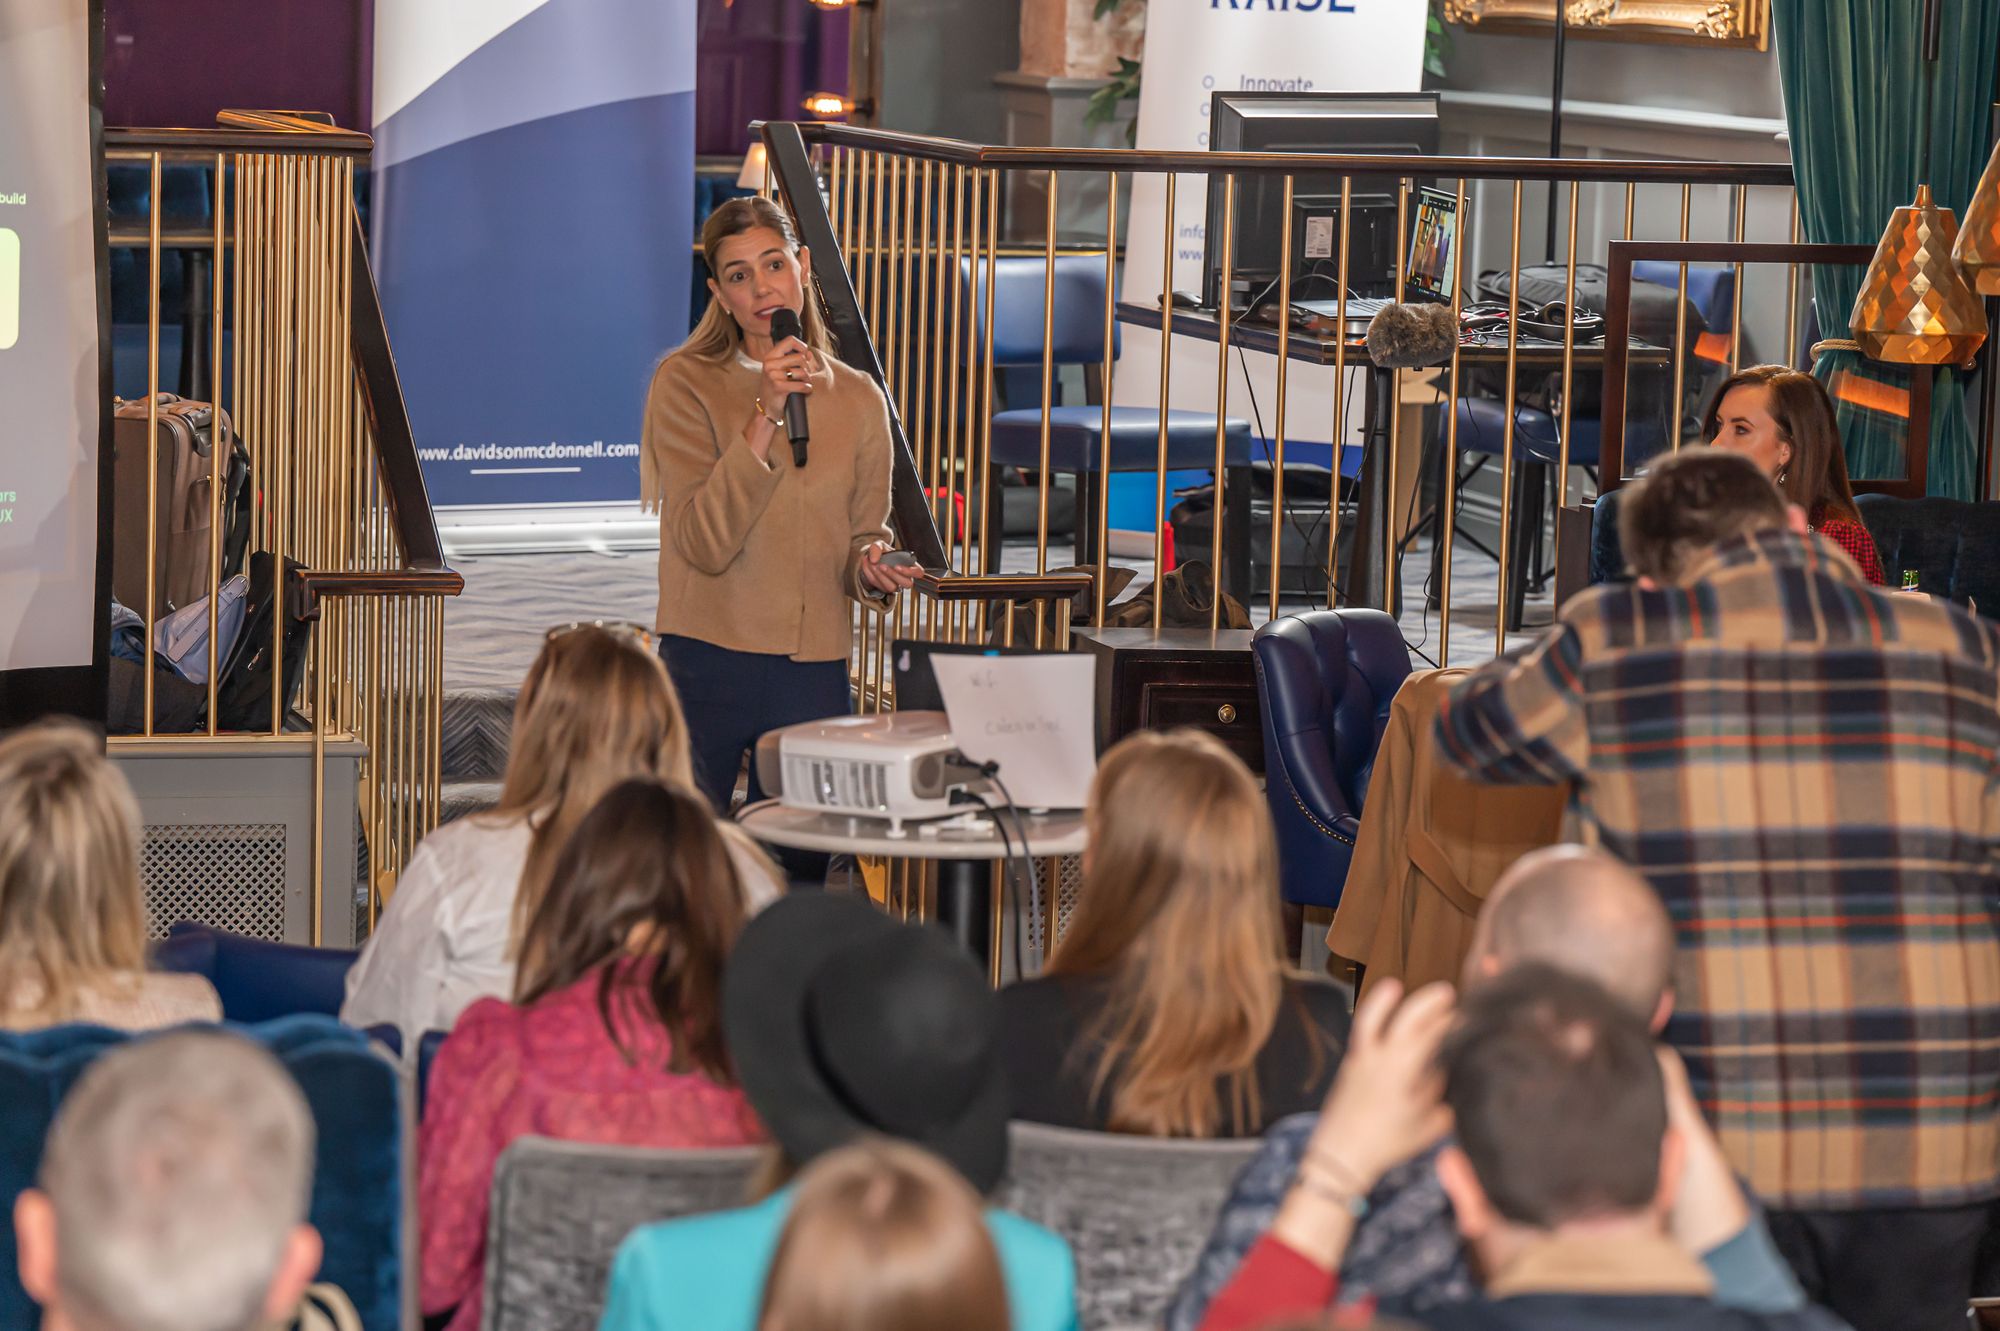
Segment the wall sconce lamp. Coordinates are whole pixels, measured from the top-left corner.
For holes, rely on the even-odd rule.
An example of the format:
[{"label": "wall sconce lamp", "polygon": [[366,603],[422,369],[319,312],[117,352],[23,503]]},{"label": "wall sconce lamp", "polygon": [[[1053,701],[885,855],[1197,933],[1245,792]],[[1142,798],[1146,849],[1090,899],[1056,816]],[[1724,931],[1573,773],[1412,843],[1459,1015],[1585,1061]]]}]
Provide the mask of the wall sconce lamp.
[{"label": "wall sconce lamp", "polygon": [[855,8],[865,8],[872,7],[877,0],[809,0],[814,7],[824,10],[833,11]]},{"label": "wall sconce lamp", "polygon": [[738,188],[763,192],[767,186],[768,176],[768,159],[767,146],[761,139],[752,141],[747,151],[736,183]]},{"label": "wall sconce lamp", "polygon": [[838,94],[826,92],[814,92],[807,95],[802,108],[819,119],[841,119],[855,115],[869,116],[873,114],[873,102],[868,99],[852,99]]}]

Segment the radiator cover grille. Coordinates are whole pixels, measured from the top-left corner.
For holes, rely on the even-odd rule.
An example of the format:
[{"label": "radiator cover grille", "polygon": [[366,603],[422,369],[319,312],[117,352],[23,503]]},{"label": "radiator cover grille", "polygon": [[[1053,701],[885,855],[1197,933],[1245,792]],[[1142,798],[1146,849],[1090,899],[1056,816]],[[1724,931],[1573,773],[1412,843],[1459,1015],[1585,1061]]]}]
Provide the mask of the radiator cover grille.
[{"label": "radiator cover grille", "polygon": [[142,837],[140,870],[148,913],[149,936],[160,939],[172,923],[190,919],[238,934],[278,942],[285,941],[287,828],[282,822],[251,824],[174,824],[147,826]]}]

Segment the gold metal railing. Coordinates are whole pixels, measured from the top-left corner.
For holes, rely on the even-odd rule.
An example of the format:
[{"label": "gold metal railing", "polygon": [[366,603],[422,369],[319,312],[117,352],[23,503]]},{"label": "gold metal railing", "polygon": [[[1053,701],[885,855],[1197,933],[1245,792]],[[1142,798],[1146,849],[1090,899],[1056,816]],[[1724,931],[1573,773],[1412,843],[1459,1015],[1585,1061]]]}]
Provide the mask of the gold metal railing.
[{"label": "gold metal railing", "polygon": [[[369,919],[439,812],[443,597],[458,593],[463,579],[446,567],[418,464],[353,203],[355,167],[371,150],[369,138],[293,112],[225,112],[215,130],[107,130],[107,161],[144,165],[150,185],[145,235],[116,237],[145,251],[147,276],[148,495],[146,557],[145,650],[150,663],[159,619],[155,568],[163,550],[157,503],[161,361],[161,253],[169,245],[207,257],[211,389],[247,449],[250,472],[249,552],[269,554],[279,597],[269,647],[272,681],[269,715],[246,731],[221,728],[216,594],[225,575],[222,501],[228,433],[216,423],[206,560],[209,625],[206,723],[197,736],[160,732],[152,672],[146,671],[140,733],[111,740],[119,748],[192,740],[309,744],[313,761],[312,929],[319,942],[325,891],[350,892],[351,884],[324,881],[325,746],[352,739],[364,745],[358,802],[370,870]],[[169,163],[206,170],[212,223],[204,234],[165,231],[162,174]],[[312,623],[297,696],[286,690],[286,626],[297,617]]]},{"label": "gold metal railing", "polygon": [[[1255,621],[1315,605],[1374,604],[1398,614],[1412,643],[1439,663],[1469,664],[1519,639],[1507,592],[1529,550],[1558,542],[1552,511],[1575,503],[1598,485],[1588,466],[1604,422],[1581,398],[1607,358],[1566,324],[1560,343],[1525,338],[1515,318],[1481,345],[1459,344],[1434,373],[1442,420],[1429,438],[1411,439],[1399,404],[1409,382],[1373,366],[1359,341],[1246,321],[1229,304],[1227,273],[1219,311],[1119,304],[1116,293],[1132,226],[1125,214],[1137,177],[1160,181],[1162,287],[1176,287],[1175,194],[1207,184],[1229,205],[1246,179],[1282,179],[1287,212],[1302,177],[1334,178],[1342,201],[1333,254],[1340,317],[1358,271],[1348,222],[1357,177],[1396,181],[1395,296],[1405,295],[1414,191],[1425,182],[1455,199],[1460,231],[1452,312],[1461,313],[1472,275],[1482,266],[1506,276],[1509,316],[1527,311],[1519,275],[1534,260],[1563,269],[1573,289],[1580,265],[1603,262],[1612,240],[1795,239],[1799,223],[1788,164],[1219,153],[996,147],[835,125],[765,125],[778,190],[815,243],[815,272],[838,332],[844,311],[878,363],[907,457],[897,479],[899,527],[929,520],[945,565],[972,579],[995,565],[1039,576],[1066,562],[1050,551],[1050,402],[1062,375],[1052,353],[1054,258],[1088,244],[1104,261],[1103,360],[1084,376],[1103,417],[1098,469],[1108,472],[1117,324],[1156,328],[1165,347],[1191,335],[1213,345],[1217,361],[1205,408],[1216,416],[1214,501],[1205,550],[1178,552],[1225,565],[1225,490],[1238,483],[1225,455],[1226,420],[1258,406],[1258,455],[1271,471],[1268,574],[1245,601]],[[985,502],[997,395],[992,293],[1000,253],[1010,249],[1044,256],[1041,466],[1035,470],[1036,534],[1004,554]],[[1799,264],[1792,264],[1782,288],[1746,291],[1743,264],[1736,264],[1725,338],[1697,339],[1688,318],[1689,266],[1678,267],[1676,311],[1654,345],[1632,351],[1628,374],[1652,377],[1661,447],[1688,441],[1696,393],[1747,354],[1746,321],[1766,325],[1755,343],[1760,358],[1799,362]],[[1362,477],[1332,482],[1334,497],[1301,543],[1318,565],[1305,591],[1283,557],[1288,526],[1302,525],[1286,476],[1290,436],[1328,439],[1339,463],[1361,424],[1367,425]],[[878,701],[882,645],[895,634],[965,639],[994,634],[998,620],[973,581],[954,602],[935,598],[856,625],[856,680]],[[1093,621],[1102,622],[1111,548],[1107,483],[1077,520],[1095,528]],[[1457,403],[1478,391],[1504,401],[1497,439],[1463,439]],[[1275,400],[1250,403],[1231,360],[1250,350],[1275,357]],[[1003,227],[1009,188],[1025,181],[1046,205],[1038,236]],[[1101,240],[1058,229],[1058,198],[1071,218],[1086,197],[1102,216]],[[1189,407],[1168,353],[1144,402]],[[1165,509],[1169,448],[1163,416],[1150,475],[1156,512]],[[1517,471],[1550,472],[1553,505],[1523,504]],[[1310,386],[1332,389],[1330,419],[1303,421],[1295,397]],[[1522,244],[1547,221],[1524,213],[1556,211],[1554,253],[1534,256]],[[1461,495],[1466,460],[1484,457],[1498,473],[1497,495],[1475,483]],[[1287,227],[1274,307],[1292,305],[1294,264]],[[1476,517],[1492,558],[1475,560],[1464,537]],[[1053,594],[1037,602],[1038,640],[1055,628]],[[1350,405],[1350,390],[1369,378],[1374,410]],[[1155,569],[1165,553],[1164,514],[1151,535]]]}]

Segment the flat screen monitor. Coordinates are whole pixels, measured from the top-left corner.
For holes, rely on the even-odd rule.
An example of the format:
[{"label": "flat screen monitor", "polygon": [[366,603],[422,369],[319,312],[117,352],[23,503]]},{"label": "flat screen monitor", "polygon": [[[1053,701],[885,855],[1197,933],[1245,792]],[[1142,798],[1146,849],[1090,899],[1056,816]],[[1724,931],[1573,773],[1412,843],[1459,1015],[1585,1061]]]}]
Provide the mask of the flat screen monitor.
[{"label": "flat screen monitor", "polygon": [[[1216,92],[1211,98],[1209,149],[1222,152],[1309,153],[1432,156],[1438,151],[1438,94],[1430,93],[1387,94]],[[1292,216],[1284,216],[1284,181],[1281,175],[1243,173],[1236,176],[1231,275],[1239,282],[1258,287],[1278,277],[1285,228],[1293,228],[1293,299],[1331,298],[1337,295],[1341,178],[1329,173],[1302,173],[1295,177]],[[1384,297],[1394,294],[1397,176],[1354,176],[1349,193],[1348,285],[1353,295]],[[1221,293],[1224,180],[1212,173],[1208,182],[1203,294],[1206,305],[1219,306]]]}]

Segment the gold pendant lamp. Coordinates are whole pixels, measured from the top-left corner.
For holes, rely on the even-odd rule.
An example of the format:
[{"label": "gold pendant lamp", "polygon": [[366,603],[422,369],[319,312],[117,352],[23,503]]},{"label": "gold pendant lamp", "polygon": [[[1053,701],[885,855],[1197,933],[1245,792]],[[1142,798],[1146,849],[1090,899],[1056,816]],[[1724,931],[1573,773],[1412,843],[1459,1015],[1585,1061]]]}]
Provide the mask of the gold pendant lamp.
[{"label": "gold pendant lamp", "polygon": [[1982,296],[2000,296],[2000,142],[1997,143],[1969,204],[1963,228],[1954,249],[1954,258],[1967,282]]},{"label": "gold pendant lamp", "polygon": [[1923,167],[1915,201],[1894,211],[1870,265],[1850,315],[1851,332],[1864,353],[1877,361],[1916,365],[1964,364],[1982,347],[1988,333],[1983,308],[1954,263],[1953,250],[1960,233],[1953,210],[1935,205],[1930,186],[1932,105],[1939,40],[1939,0],[1926,0],[1923,18],[1926,73],[1920,145]]}]

